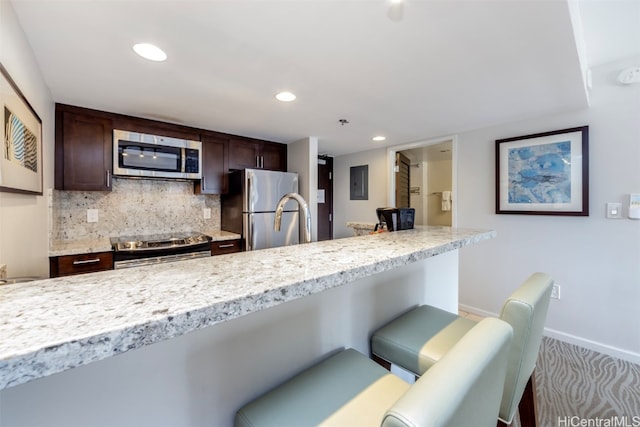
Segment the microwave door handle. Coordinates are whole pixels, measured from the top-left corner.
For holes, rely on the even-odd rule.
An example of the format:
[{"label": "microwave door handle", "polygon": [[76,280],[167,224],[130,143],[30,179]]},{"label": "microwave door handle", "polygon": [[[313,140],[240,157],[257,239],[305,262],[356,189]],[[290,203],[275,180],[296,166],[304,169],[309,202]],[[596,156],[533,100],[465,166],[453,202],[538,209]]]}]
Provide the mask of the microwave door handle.
[{"label": "microwave door handle", "polygon": [[181,166],[180,171],[181,173],[185,173],[186,171],[186,148],[182,147],[181,149],[180,147],[181,159]]}]

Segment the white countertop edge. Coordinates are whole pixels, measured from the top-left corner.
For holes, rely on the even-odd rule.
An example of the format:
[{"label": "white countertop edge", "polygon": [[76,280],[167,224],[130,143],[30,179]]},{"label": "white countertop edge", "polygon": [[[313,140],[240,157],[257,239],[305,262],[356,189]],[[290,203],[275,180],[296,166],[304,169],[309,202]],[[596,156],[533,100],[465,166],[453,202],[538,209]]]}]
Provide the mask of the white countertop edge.
[{"label": "white countertop edge", "polygon": [[[174,313],[158,313],[141,321],[137,324],[114,329],[98,331],[88,336],[71,336],[65,341],[35,348],[24,348],[0,355],[0,390],[60,372],[178,336],[213,325],[351,282],[358,279],[431,257],[491,238],[495,237],[495,231],[479,230],[459,230],[471,234],[461,238],[452,239],[448,242],[431,247],[415,250],[409,253],[385,259],[384,261],[363,259],[358,265],[334,273],[316,276],[310,279],[285,278],[281,281],[282,285],[257,293],[242,295],[205,306]],[[362,236],[349,239],[372,239],[376,236]]]}]

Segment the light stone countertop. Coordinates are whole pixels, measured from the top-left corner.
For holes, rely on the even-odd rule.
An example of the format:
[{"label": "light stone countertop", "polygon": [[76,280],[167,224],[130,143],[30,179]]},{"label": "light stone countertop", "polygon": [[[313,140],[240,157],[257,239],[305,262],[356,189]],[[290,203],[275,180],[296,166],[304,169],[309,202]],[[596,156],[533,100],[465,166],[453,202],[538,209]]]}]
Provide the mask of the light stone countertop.
[{"label": "light stone countertop", "polygon": [[211,257],[158,265],[94,273],[0,286],[0,390],[141,347],[329,289],[372,275],[495,237],[495,231],[436,227],[417,227],[416,229]]},{"label": "light stone countertop", "polygon": [[354,230],[354,235],[357,236],[367,235],[373,232],[377,223],[375,222],[350,221],[346,223],[346,226]]},{"label": "light stone countertop", "polygon": [[[49,257],[58,256],[73,255],[102,252],[108,252],[112,250],[112,246],[109,238],[96,238],[90,239],[64,241],[56,241],[52,242],[49,252]],[[203,232],[203,233],[212,237],[212,241],[219,241],[239,239],[242,237],[238,234],[222,230],[213,230]]]}]

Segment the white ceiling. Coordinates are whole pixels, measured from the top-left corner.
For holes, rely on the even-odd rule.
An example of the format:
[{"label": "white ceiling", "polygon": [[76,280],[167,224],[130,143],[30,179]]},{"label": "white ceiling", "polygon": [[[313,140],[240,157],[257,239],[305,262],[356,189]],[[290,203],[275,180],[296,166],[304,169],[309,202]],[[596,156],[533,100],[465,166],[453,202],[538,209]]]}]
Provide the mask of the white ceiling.
[{"label": "white ceiling", "polygon": [[[568,3],[564,0],[406,0],[401,15],[391,9],[387,0],[174,0],[66,0],[11,0],[55,101],[287,143],[317,135],[320,152],[335,156],[387,145],[396,145],[541,115],[587,107]],[[640,55],[640,0],[581,0],[588,66]],[[152,63],[136,56],[130,46],[140,42],[154,42],[169,54],[166,63]],[[275,92],[290,90],[299,96],[293,103],[283,104],[274,99]],[[371,138],[379,133],[388,136],[385,143],[372,143]],[[347,119],[350,123],[341,127],[339,119]]]}]

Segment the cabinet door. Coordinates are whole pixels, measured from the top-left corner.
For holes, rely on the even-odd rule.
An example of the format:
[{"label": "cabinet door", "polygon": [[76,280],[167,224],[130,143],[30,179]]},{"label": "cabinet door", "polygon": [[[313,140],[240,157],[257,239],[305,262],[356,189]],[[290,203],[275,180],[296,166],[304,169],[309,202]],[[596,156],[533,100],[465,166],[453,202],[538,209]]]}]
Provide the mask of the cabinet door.
[{"label": "cabinet door", "polygon": [[248,168],[260,168],[260,158],[261,146],[260,142],[246,139],[236,138],[232,138],[229,142],[229,161],[228,166],[229,170],[236,170]]},{"label": "cabinet door", "polygon": [[287,171],[287,152],[286,145],[276,143],[264,142],[261,155],[262,157],[261,164],[262,168],[272,170],[283,171]]},{"label": "cabinet door", "polygon": [[241,250],[241,239],[233,239],[235,240],[215,241],[211,243],[211,249],[212,255],[219,255],[231,253],[240,252]]},{"label": "cabinet door", "polygon": [[62,183],[57,180],[55,188],[65,190],[96,191],[111,191],[112,155],[112,120],[76,114],[71,112],[62,112],[62,123],[58,122],[58,126],[62,125],[62,132],[56,132],[57,139],[55,144],[62,147],[62,164],[56,164],[55,168],[62,168]]},{"label": "cabinet door", "polygon": [[55,257],[50,257],[50,277],[55,277],[109,270],[113,269],[113,252],[101,252],[99,253],[94,253],[74,255],[70,255]]},{"label": "cabinet door", "polygon": [[203,194],[225,194],[228,189],[227,169],[228,157],[228,141],[226,138],[207,136],[202,135],[202,178],[200,182],[196,181],[195,185],[196,193]]}]

